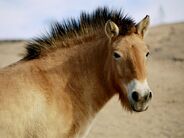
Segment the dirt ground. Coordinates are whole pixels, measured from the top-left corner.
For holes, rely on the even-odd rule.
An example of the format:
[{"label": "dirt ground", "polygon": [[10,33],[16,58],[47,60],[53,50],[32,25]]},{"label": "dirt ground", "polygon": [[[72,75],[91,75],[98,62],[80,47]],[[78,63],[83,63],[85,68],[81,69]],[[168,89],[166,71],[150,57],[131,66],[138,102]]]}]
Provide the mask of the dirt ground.
[{"label": "dirt ground", "polygon": [[[153,91],[153,99],[149,108],[146,112],[136,113],[131,114],[127,112],[121,107],[117,97],[114,97],[101,111],[97,116],[94,122],[94,124],[87,138],[184,138],[184,23],[179,23],[177,24],[164,25],[151,28],[146,38],[146,40],[150,48],[151,55],[148,60],[149,74],[149,84]],[[16,61],[21,59],[24,48],[25,42],[0,42],[0,67],[3,67]]]}]

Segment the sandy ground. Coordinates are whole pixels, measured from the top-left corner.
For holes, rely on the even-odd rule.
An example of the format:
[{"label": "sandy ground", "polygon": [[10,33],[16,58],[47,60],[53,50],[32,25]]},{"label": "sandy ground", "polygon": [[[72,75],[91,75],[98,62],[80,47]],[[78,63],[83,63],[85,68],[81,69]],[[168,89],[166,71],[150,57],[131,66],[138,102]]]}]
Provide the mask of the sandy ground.
[{"label": "sandy ground", "polygon": [[[94,122],[94,124],[87,138],[184,138],[184,22],[179,24],[164,25],[151,28],[146,39],[147,43],[149,44],[151,55],[148,60],[149,68],[149,80],[150,86],[154,93],[152,102],[149,109],[145,112],[139,113],[135,113],[131,114],[127,112],[121,107],[117,97],[114,97],[102,110],[97,116]],[[22,51],[24,51],[23,46],[26,44],[23,42],[0,42],[0,67],[5,66],[18,60],[22,57]]]}]

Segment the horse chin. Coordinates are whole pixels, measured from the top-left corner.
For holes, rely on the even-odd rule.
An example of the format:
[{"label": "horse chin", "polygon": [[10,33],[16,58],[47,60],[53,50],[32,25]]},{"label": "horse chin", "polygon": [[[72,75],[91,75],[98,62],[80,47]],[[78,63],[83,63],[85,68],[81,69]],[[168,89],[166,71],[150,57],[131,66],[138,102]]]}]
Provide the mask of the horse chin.
[{"label": "horse chin", "polygon": [[147,107],[138,107],[131,105],[132,111],[137,112],[142,112],[147,110],[148,109],[148,105]]}]

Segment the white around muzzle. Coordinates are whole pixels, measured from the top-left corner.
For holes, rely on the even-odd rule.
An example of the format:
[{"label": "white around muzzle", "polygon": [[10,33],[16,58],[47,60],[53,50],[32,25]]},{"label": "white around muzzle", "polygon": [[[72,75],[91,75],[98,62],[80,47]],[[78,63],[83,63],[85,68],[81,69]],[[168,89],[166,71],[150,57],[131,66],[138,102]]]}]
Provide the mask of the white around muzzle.
[{"label": "white around muzzle", "polygon": [[139,81],[135,79],[133,80],[129,83],[127,87],[128,93],[128,98],[132,108],[135,111],[143,111],[147,109],[148,108],[148,104],[152,97],[152,93],[148,85],[147,80],[146,80],[142,82]]}]

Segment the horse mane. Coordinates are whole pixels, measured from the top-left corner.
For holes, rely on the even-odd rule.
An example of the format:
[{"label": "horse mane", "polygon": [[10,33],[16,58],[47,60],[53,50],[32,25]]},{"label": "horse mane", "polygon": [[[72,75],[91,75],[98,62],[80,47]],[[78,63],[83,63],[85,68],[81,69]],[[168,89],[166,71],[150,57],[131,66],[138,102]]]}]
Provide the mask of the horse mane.
[{"label": "horse mane", "polygon": [[[110,9],[106,7],[101,7],[103,8],[98,8],[91,13],[83,12],[80,14],[80,18],[78,19],[73,19],[73,18],[66,20],[63,21],[63,23],[55,22],[55,23],[51,25],[51,32],[41,37],[33,39],[31,43],[30,41],[26,48],[27,52],[26,56],[23,58],[29,60],[37,58],[41,55],[43,51],[52,48],[56,46],[54,42],[61,41],[61,42],[66,39],[70,39],[87,35],[89,36],[89,34],[93,34],[98,31],[99,33],[99,29],[104,28],[105,23],[109,20],[113,21],[114,22],[118,25],[120,31],[119,32],[120,35],[127,35],[133,32],[134,29],[136,24],[135,24],[134,20],[126,15],[124,16],[121,9],[119,10]],[[63,47],[61,48],[67,47],[63,45],[59,45],[59,47]]]}]

